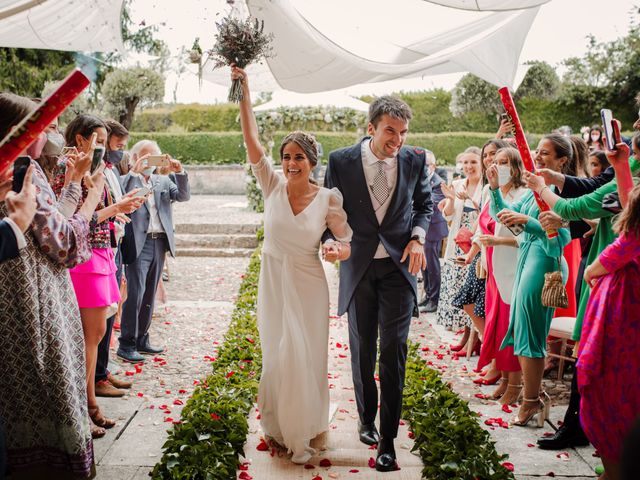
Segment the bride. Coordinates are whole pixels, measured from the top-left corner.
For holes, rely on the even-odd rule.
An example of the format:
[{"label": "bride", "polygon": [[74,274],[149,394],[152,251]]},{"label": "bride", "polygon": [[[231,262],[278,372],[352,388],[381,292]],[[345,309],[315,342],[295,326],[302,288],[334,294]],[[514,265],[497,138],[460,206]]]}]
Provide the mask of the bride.
[{"label": "bride", "polygon": [[323,251],[326,261],[347,260],[350,254],[350,242],[352,235],[339,191],[319,187],[310,180],[310,174],[317,162],[317,144],[312,135],[299,131],[288,134],[279,148],[284,178],[275,172],[259,141],[257,124],[252,110],[246,71],[234,66],[230,77],[241,80],[244,98],[240,103],[240,119],[249,161],[262,190],[265,204],[262,261],[259,281],[257,314],[262,353],[262,375],[259,387],[258,402],[264,434],[291,452],[293,463],[306,464],[315,452],[309,441],[328,429],[329,395],[327,374],[329,315],[329,292],[319,252],[322,233],[329,227],[337,241]]}]

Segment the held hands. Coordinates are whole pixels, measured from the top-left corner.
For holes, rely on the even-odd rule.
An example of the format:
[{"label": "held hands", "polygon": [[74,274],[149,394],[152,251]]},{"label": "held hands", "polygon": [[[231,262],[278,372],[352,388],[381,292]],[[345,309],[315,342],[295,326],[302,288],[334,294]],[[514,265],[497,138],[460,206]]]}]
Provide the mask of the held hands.
[{"label": "held hands", "polygon": [[323,244],[322,249],[322,256],[325,261],[332,263],[342,260],[343,254],[343,243],[336,241],[330,241]]},{"label": "held hands", "polygon": [[527,224],[529,220],[529,216],[506,209],[498,213],[497,216],[501,223],[507,226],[519,225],[523,225]]},{"label": "held hands", "polygon": [[546,186],[545,179],[541,176],[532,173],[524,170],[522,179],[525,181],[527,187],[536,193],[540,194]]},{"label": "held hands", "polygon": [[6,192],[4,199],[6,203],[9,218],[15,223],[22,232],[25,232],[30,225],[35,215],[37,207],[36,196],[36,188],[32,183],[33,165],[30,165],[27,170],[24,179],[22,190],[18,193],[11,191]]},{"label": "held hands", "polygon": [[408,266],[409,273],[415,276],[421,270],[426,270],[426,259],[423,246],[417,240],[411,240],[405,248],[400,262],[404,263],[408,256],[409,259],[409,268]]}]

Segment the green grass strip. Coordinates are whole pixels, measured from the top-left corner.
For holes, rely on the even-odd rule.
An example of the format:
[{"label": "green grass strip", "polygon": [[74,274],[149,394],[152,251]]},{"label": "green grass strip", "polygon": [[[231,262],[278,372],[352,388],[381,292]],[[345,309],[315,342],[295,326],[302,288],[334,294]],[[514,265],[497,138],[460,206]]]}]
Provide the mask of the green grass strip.
[{"label": "green grass strip", "polygon": [[501,465],[508,456],[498,454],[490,434],[478,424],[478,414],[470,410],[468,403],[460,398],[449,385],[443,382],[439,373],[428,367],[426,361],[420,357],[419,345],[410,341],[406,370],[406,381],[403,404],[403,418],[408,420],[415,439],[414,452],[418,452],[424,464],[423,478],[433,480],[510,480],[514,478],[513,473]]}]

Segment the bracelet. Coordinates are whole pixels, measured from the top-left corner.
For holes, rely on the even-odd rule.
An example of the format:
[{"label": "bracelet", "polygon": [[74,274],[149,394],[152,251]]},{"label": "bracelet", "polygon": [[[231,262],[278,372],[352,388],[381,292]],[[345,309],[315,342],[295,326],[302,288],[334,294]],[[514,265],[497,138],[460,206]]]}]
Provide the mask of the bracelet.
[{"label": "bracelet", "polygon": [[561,219],[561,228],[569,228],[570,226],[570,220],[562,219]]}]

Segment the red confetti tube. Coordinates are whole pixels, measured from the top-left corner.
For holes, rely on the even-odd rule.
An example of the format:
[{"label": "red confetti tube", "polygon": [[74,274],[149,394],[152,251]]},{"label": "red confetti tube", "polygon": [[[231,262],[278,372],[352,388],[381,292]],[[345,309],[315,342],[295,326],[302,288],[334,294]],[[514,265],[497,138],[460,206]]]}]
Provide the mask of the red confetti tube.
[{"label": "red confetti tube", "polygon": [[[514,131],[516,144],[521,156],[524,165],[527,170],[532,173],[536,173],[535,165],[532,158],[529,146],[525,137],[523,129],[512,97],[507,87],[499,88],[499,92],[502,103],[509,118],[514,127]],[[538,194],[534,192],[534,196],[540,210],[549,212],[550,208],[542,199]],[[557,230],[551,229],[546,231],[547,238],[555,238],[558,234]]]},{"label": "red confetti tube", "polygon": [[0,177],[7,171],[22,152],[44,131],[46,127],[68,107],[91,82],[79,69],[74,69],[62,82],[59,87],[40,103],[36,109],[19,123],[0,143]]}]

